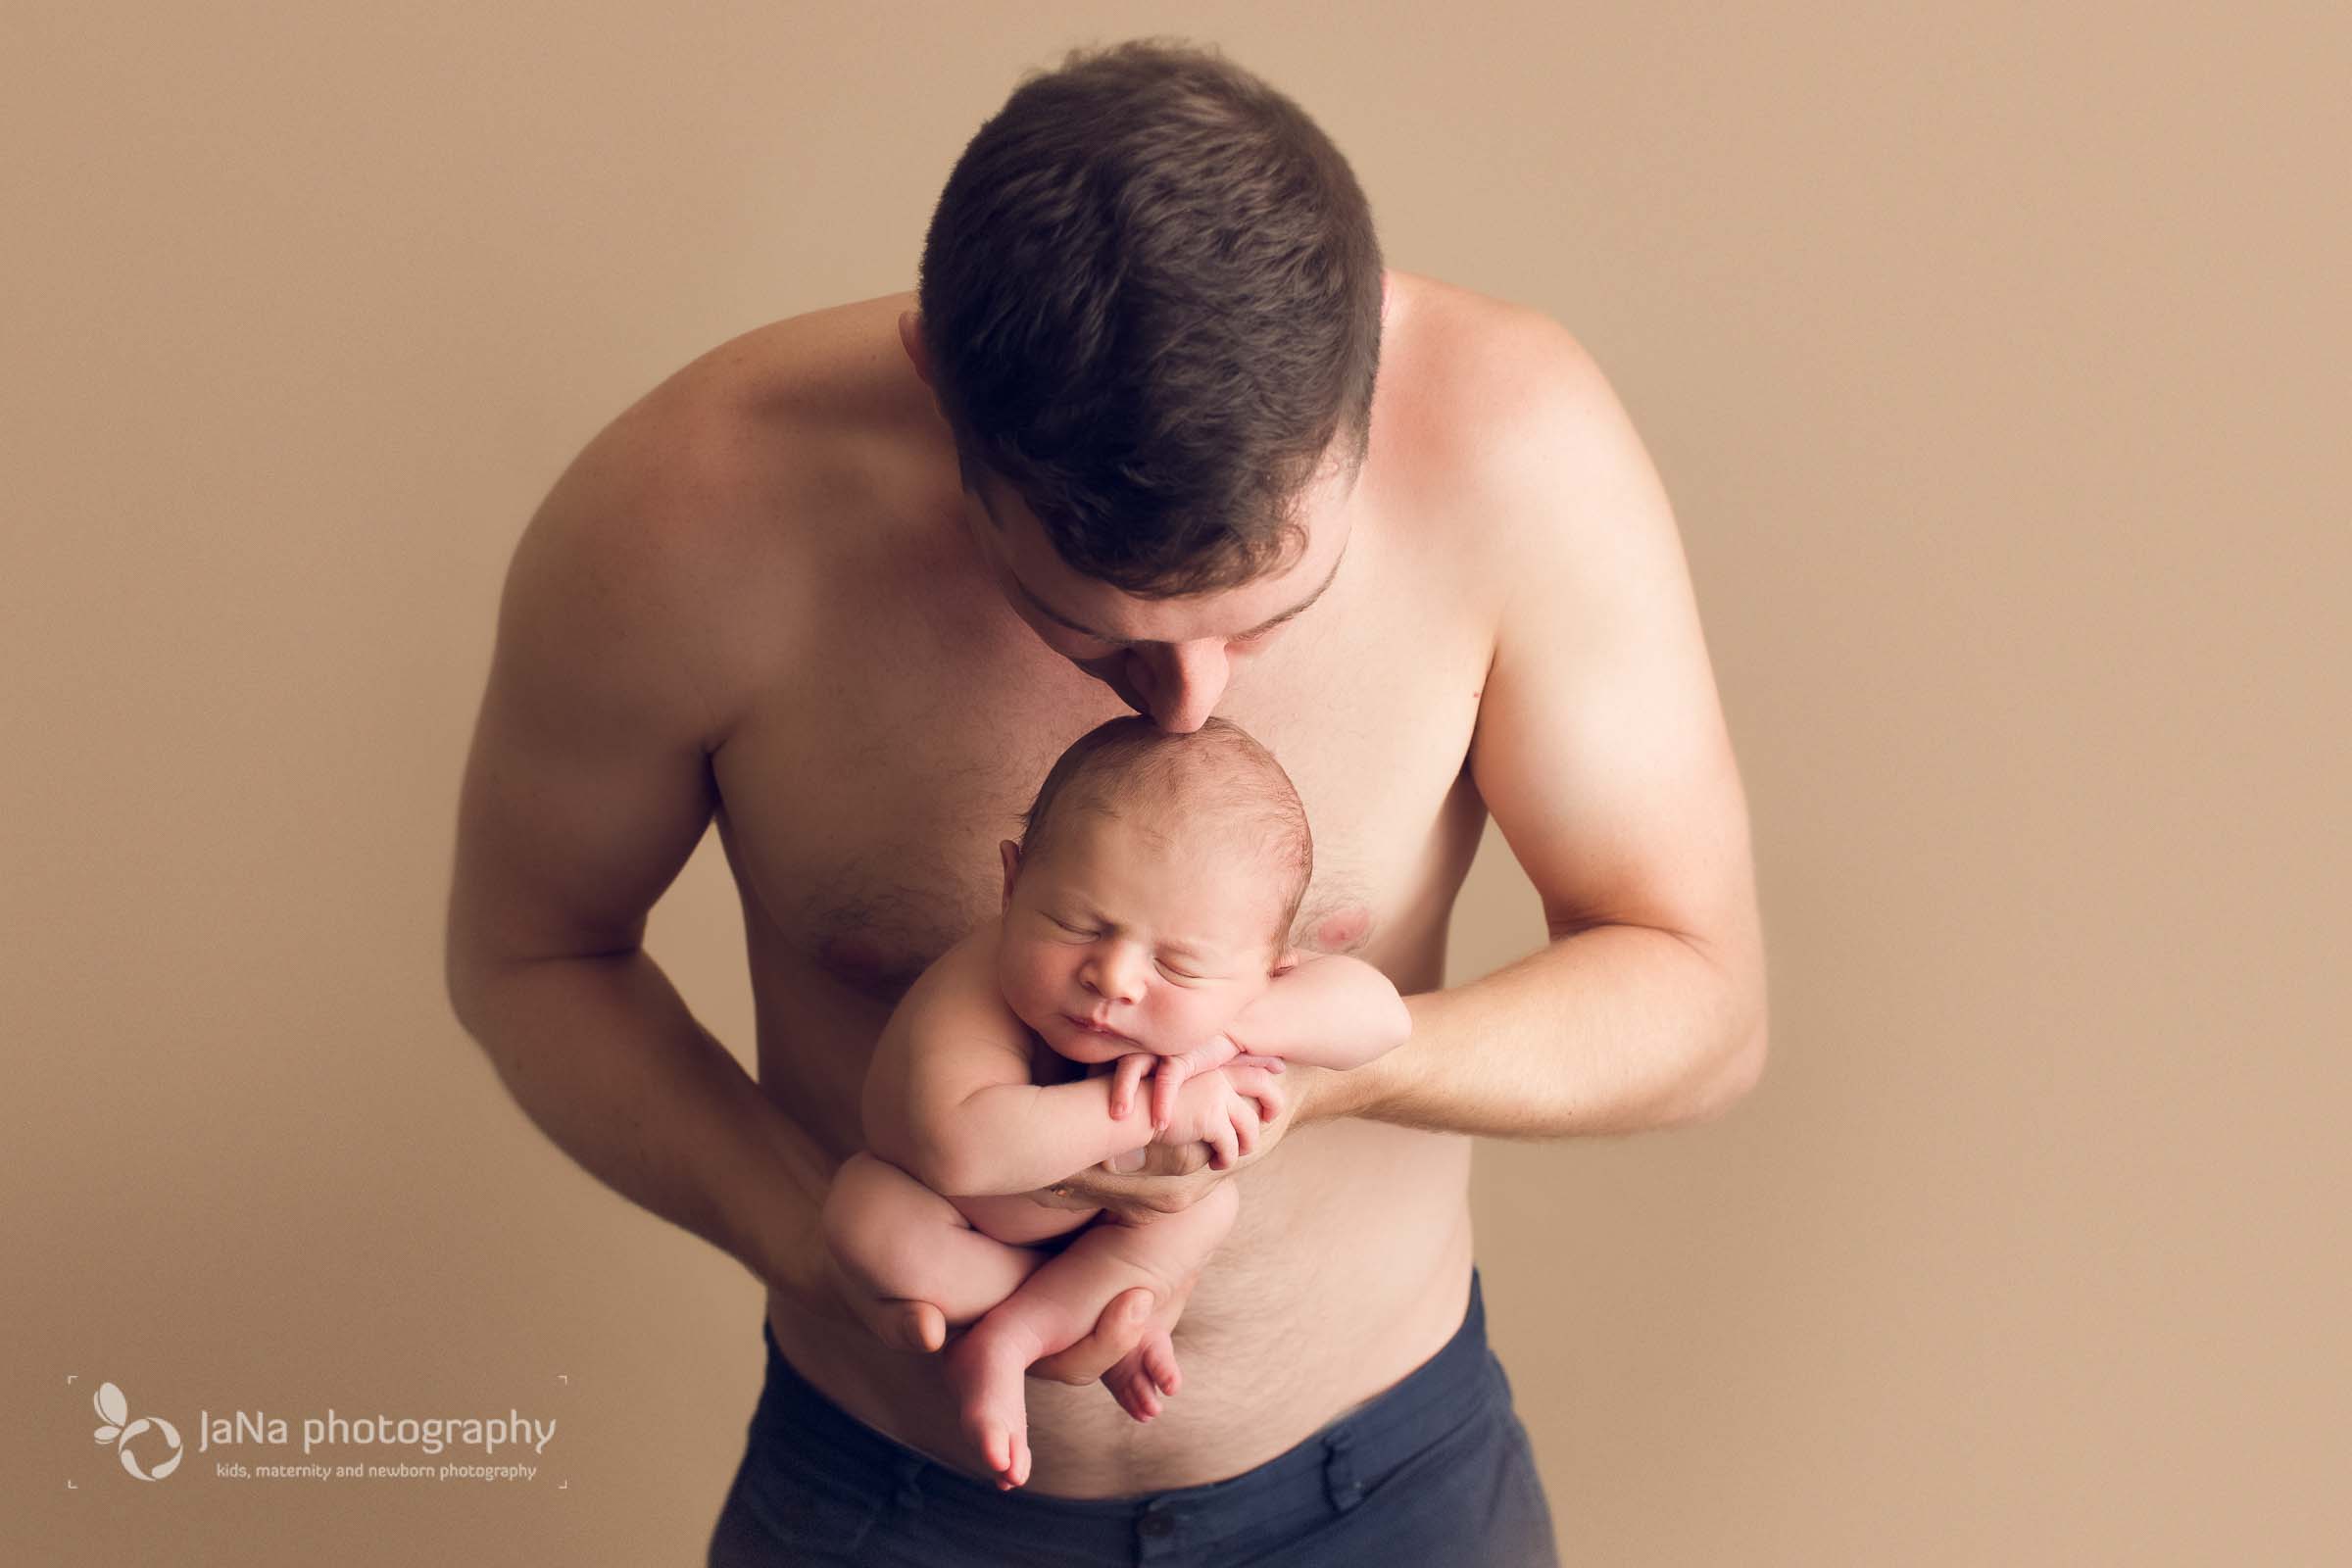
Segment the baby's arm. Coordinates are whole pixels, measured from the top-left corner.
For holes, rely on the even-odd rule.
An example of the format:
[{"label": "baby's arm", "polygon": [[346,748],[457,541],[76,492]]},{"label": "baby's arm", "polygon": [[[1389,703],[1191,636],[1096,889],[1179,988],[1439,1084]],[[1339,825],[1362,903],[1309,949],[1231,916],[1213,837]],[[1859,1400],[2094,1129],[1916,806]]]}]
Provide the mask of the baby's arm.
[{"label": "baby's arm", "polygon": [[944,1196],[958,1198],[1028,1194],[1151,1142],[1151,1131],[1139,1115],[1112,1116],[1110,1080],[1095,1077],[1045,1087],[1031,1081],[1029,1033],[1002,1000],[991,966],[976,947],[958,962],[944,961],[907,997],[903,1021],[909,1049],[906,1081],[912,1175]]},{"label": "baby's arm", "polygon": [[1375,966],[1348,956],[1308,956],[1278,976],[1227,1030],[1240,1052],[1338,1070],[1356,1068],[1402,1044],[1410,1034],[1411,1017],[1394,984]]},{"label": "baby's arm", "polygon": [[1410,1031],[1410,1016],[1393,983],[1372,965],[1346,956],[1319,956],[1300,959],[1295,954],[1265,991],[1222,1035],[1192,1051],[1163,1057],[1137,1052],[1117,1060],[1111,1111],[1123,1117],[1141,1079],[1152,1076],[1152,1125],[1155,1135],[1165,1130],[1178,1096],[1188,1079],[1238,1062],[1279,1072],[1285,1059],[1340,1070],[1357,1067],[1403,1043]]}]

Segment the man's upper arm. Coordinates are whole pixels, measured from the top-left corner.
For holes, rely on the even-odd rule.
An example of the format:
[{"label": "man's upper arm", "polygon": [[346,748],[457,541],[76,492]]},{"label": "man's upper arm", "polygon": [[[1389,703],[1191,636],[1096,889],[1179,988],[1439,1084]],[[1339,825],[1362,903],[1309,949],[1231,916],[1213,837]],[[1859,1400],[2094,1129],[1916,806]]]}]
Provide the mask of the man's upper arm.
[{"label": "man's upper arm", "polygon": [[1508,591],[1471,752],[1472,775],[1497,826],[1536,886],[1554,936],[1603,924],[1639,925],[1676,934],[1735,978],[1762,1020],[1762,945],[1744,798],[1711,671],[1684,555],[1666,496],[1642,445],[1599,369],[1556,323],[1537,320],[1522,343],[1520,406],[1530,412],[1498,455],[1494,474]]},{"label": "man's upper arm", "polygon": [[689,635],[714,608],[699,604],[690,584],[706,573],[651,500],[627,442],[611,430],[587,449],[557,484],[517,545],[502,594],[496,647],[462,788],[448,939],[450,985],[460,995],[472,976],[514,961],[628,951],[641,941],[647,912],[698,844],[717,800],[709,763],[715,713]]}]

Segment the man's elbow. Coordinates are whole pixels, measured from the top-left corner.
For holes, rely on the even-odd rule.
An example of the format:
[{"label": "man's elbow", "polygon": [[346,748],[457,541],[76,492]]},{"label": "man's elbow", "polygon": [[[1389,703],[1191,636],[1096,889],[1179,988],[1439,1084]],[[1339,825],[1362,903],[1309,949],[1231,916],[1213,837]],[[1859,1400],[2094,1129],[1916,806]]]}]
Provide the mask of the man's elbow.
[{"label": "man's elbow", "polygon": [[442,948],[444,991],[450,1006],[461,1025],[478,1038],[480,1031],[475,1021],[487,984],[495,971],[490,946],[484,939],[485,925],[461,882],[454,884],[445,907]]},{"label": "man's elbow", "polygon": [[453,1013],[463,1028],[478,1042],[486,1045],[487,1016],[500,982],[511,970],[483,946],[454,928],[445,940],[443,973],[445,995]]},{"label": "man's elbow", "polygon": [[454,1015],[468,1033],[477,1033],[472,1019],[480,991],[481,967],[453,931],[445,940],[443,956],[443,974],[445,995]]},{"label": "man's elbow", "polygon": [[1768,1054],[1768,1028],[1761,1020],[1741,1047],[1723,1055],[1696,1081],[1684,1121],[1700,1122],[1720,1118],[1760,1084]]}]

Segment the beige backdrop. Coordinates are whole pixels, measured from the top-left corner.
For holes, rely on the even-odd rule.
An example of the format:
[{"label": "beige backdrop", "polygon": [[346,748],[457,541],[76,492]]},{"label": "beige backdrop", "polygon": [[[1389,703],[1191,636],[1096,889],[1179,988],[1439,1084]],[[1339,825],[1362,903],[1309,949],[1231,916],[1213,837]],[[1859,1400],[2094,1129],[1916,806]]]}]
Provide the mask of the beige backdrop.
[{"label": "beige backdrop", "polygon": [[[963,141],[1028,68],[1076,43],[1163,30],[1214,41],[1298,97],[1354,160],[1396,265],[1544,308],[1612,372],[1674,492],[1753,812],[1773,962],[1773,1066],[1730,1119],[1677,1134],[1480,1149],[1476,1202],[1494,1333],[1534,1435],[1571,1562],[1610,1564],[2316,1563],[2348,1561],[2345,916],[2347,625],[2344,8],[1975,4],[1924,21],[1870,4],[1359,7],[494,4],[113,6],[15,0],[0,30],[0,508],[5,508],[5,1200],[0,1561],[34,1563],[697,1562],[758,1391],[760,1294],[733,1262],[607,1194],[530,1128],[445,1008],[437,954],[456,788],[509,549],[545,487],[599,424],[688,357],[761,320],[908,286],[929,206]],[[320,1415],[526,1412],[561,1424],[531,1483],[221,1480],[196,1448],[198,1411]],[[651,947],[720,1038],[750,1049],[737,912],[710,842],[655,917]],[[1455,975],[1482,973],[1540,939],[1533,895],[1491,842],[1456,922]],[[100,1381],[183,1432],[183,1472],[144,1486],[91,1439]]]}]

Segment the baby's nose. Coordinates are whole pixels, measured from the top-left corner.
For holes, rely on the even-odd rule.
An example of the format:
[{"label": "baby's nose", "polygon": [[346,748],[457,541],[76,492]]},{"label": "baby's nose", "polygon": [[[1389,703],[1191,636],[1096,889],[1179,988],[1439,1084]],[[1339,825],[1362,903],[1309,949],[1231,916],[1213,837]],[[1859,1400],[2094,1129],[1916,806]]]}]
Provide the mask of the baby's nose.
[{"label": "baby's nose", "polygon": [[1128,956],[1115,952],[1098,958],[1085,977],[1089,987],[1107,1000],[1131,1002],[1140,998],[1142,987],[1141,964]]}]

